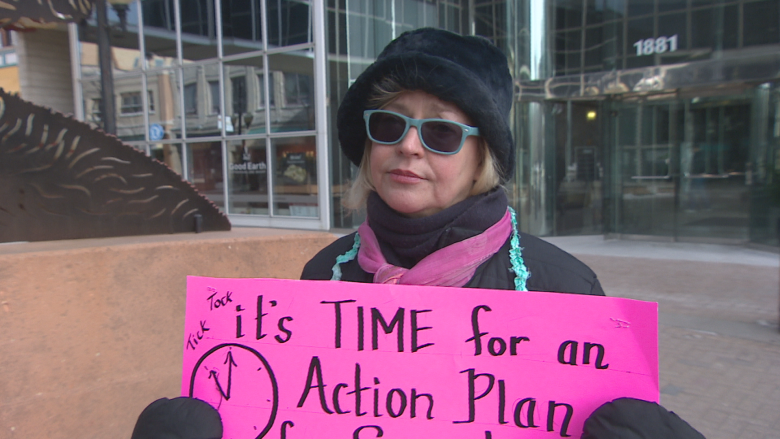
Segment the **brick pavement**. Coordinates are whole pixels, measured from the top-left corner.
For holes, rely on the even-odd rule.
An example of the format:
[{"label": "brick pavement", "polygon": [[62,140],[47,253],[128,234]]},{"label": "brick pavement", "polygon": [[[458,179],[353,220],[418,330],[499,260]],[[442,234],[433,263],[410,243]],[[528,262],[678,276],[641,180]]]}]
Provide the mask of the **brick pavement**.
[{"label": "brick pavement", "polygon": [[735,247],[712,245],[606,241],[599,237],[550,238],[554,243],[576,255],[597,271],[607,295],[659,302],[659,339],[661,404],[675,412],[710,439],[780,439],[780,333],[778,329],[779,274],[780,257],[776,254]]}]

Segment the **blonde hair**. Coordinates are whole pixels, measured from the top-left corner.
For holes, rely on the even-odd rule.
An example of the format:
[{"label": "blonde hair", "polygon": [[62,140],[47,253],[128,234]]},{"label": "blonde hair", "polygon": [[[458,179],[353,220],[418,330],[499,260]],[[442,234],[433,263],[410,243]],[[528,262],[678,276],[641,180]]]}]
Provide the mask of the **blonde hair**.
[{"label": "blonde hair", "polygon": [[[370,159],[372,143],[367,137],[357,177],[346,191],[342,200],[342,204],[346,209],[357,210],[364,208],[369,193],[376,190],[370,175]],[[479,175],[472,186],[468,196],[472,196],[487,192],[499,185],[501,180],[501,172],[489,146],[484,138],[479,137],[478,145],[481,155]],[[389,76],[373,84],[373,90],[367,101],[370,108],[382,108],[391,103],[407,90],[400,86],[396,80]]]}]

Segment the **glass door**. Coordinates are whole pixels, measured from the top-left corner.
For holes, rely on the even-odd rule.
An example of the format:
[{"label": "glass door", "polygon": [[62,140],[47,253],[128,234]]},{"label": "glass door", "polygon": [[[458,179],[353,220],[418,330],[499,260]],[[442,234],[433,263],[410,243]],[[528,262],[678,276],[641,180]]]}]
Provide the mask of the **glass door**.
[{"label": "glass door", "polygon": [[692,97],[681,97],[674,95],[636,97],[613,101],[609,128],[612,145],[612,202],[610,206],[611,224],[614,232],[625,235],[645,235],[665,237],[676,240],[748,241],[750,191],[750,165],[751,101],[748,93],[711,97],[697,97],[691,93]]},{"label": "glass door", "polygon": [[750,195],[746,172],[749,160],[751,117],[751,105],[748,97],[735,96],[731,98],[693,98],[685,103],[685,117],[686,131],[685,140],[681,146],[681,198],[678,233],[681,237],[712,238],[747,241],[748,237]]},{"label": "glass door", "polygon": [[555,184],[554,235],[591,235],[603,233],[603,223],[602,219],[603,207],[602,202],[604,169],[603,158],[602,120],[604,115],[599,102],[579,101],[553,104],[551,113],[554,117],[555,129],[553,133],[556,145],[555,164]]},{"label": "glass door", "polygon": [[613,177],[616,184],[611,187],[617,192],[612,198],[613,202],[612,211],[616,233],[630,235],[649,235],[674,237],[679,193],[679,170],[678,163],[680,140],[683,130],[683,113],[676,101],[651,101],[635,99],[612,103],[612,140],[615,147]]}]

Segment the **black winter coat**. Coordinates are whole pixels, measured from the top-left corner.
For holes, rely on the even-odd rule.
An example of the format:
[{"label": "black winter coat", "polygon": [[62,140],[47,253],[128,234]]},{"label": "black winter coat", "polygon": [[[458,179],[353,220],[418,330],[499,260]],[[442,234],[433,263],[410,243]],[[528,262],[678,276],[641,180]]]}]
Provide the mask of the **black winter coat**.
[{"label": "black winter coat", "polygon": [[[560,292],[604,296],[603,291],[595,273],[588,267],[573,256],[553,245],[534,236],[520,232],[520,245],[524,262],[530,273],[527,283],[528,290],[535,291]],[[510,242],[508,238],[504,245],[497,253],[478,268],[474,276],[464,287],[469,288],[502,289],[514,290],[514,275],[509,257]],[[329,280],[332,276],[332,268],[337,257],[349,251],[353,246],[355,232],[337,240],[322,250],[306,264],[301,276],[302,280]],[[373,275],[362,270],[355,258],[349,262],[341,264],[342,280],[346,281],[372,283]]]}]

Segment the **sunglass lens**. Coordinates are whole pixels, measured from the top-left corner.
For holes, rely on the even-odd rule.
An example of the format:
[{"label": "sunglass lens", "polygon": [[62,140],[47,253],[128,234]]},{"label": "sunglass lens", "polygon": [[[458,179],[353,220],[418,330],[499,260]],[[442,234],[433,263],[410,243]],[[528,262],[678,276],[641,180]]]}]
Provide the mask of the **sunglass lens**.
[{"label": "sunglass lens", "polygon": [[462,128],[452,123],[440,122],[425,122],[422,126],[422,136],[427,146],[434,150],[445,153],[451,153],[456,151],[460,145],[463,133]]},{"label": "sunglass lens", "polygon": [[406,129],[406,121],[397,116],[386,113],[373,113],[369,119],[369,130],[372,138],[376,141],[390,143],[395,143],[400,140]]}]

